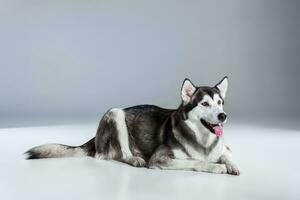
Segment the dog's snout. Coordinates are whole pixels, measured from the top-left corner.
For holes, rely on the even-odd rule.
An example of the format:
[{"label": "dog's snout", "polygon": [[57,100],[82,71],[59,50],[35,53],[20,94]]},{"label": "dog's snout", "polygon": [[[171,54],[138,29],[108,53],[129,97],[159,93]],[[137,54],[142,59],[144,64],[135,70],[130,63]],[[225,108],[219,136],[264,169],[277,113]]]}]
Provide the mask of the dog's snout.
[{"label": "dog's snout", "polygon": [[225,113],[222,113],[218,114],[218,119],[222,122],[224,122],[225,121],[227,117]]}]

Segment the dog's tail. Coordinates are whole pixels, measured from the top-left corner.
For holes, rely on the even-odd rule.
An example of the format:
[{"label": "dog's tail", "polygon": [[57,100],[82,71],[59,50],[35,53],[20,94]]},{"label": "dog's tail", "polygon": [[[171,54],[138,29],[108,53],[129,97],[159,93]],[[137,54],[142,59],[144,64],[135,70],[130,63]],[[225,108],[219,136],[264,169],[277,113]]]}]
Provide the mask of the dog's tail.
[{"label": "dog's tail", "polygon": [[90,140],[84,144],[80,146],[71,146],[60,144],[47,144],[39,146],[34,147],[30,149],[26,152],[25,153],[27,156],[26,160],[27,159],[32,159],[51,158],[72,157],[94,156],[96,151],[95,148],[95,137]]}]

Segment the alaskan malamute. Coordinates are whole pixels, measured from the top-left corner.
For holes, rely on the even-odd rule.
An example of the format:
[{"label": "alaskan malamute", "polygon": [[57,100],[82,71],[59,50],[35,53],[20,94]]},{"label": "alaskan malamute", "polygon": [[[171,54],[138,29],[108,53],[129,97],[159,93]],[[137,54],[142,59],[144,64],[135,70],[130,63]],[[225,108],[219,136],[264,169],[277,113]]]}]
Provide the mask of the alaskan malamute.
[{"label": "alaskan malamute", "polygon": [[230,149],[223,142],[223,124],[225,123],[227,116],[223,110],[224,101],[228,84],[228,78],[224,77],[220,82],[213,87],[197,87],[188,79],[184,80],[181,90],[181,105],[176,109],[166,109],[151,105],[139,105],[123,109],[119,108],[115,108],[108,110],[101,120],[95,137],[86,143],[80,146],[70,146],[59,144],[47,144],[35,147],[26,152],[29,159],[68,157],[83,156],[91,156],[99,159],[116,160],[129,164],[136,167],[145,167],[158,169],[181,170],[188,170],[201,171],[215,173],[227,173],[235,175],[239,175],[240,173],[236,165],[232,162]]}]

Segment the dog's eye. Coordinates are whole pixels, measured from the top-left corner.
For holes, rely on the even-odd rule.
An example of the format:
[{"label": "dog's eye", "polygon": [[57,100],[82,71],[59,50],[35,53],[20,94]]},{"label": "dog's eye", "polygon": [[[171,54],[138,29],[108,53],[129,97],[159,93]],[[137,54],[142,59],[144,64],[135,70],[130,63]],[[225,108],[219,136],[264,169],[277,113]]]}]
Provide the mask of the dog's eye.
[{"label": "dog's eye", "polygon": [[208,102],[204,102],[200,104],[203,106],[208,107],[209,105],[209,103]]},{"label": "dog's eye", "polygon": [[218,100],[218,105],[221,105],[221,100]]}]

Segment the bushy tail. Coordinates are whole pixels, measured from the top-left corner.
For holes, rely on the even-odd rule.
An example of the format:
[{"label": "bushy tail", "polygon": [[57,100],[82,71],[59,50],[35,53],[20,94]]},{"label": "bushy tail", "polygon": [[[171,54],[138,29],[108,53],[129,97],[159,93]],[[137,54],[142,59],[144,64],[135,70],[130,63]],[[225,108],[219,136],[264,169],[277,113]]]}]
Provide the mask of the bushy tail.
[{"label": "bushy tail", "polygon": [[92,157],[95,155],[95,138],[92,138],[91,140],[84,144],[80,146],[71,146],[60,144],[47,144],[39,146],[34,147],[30,149],[26,152],[24,153],[27,155],[27,159],[31,159],[52,158],[73,157],[93,156]]}]

